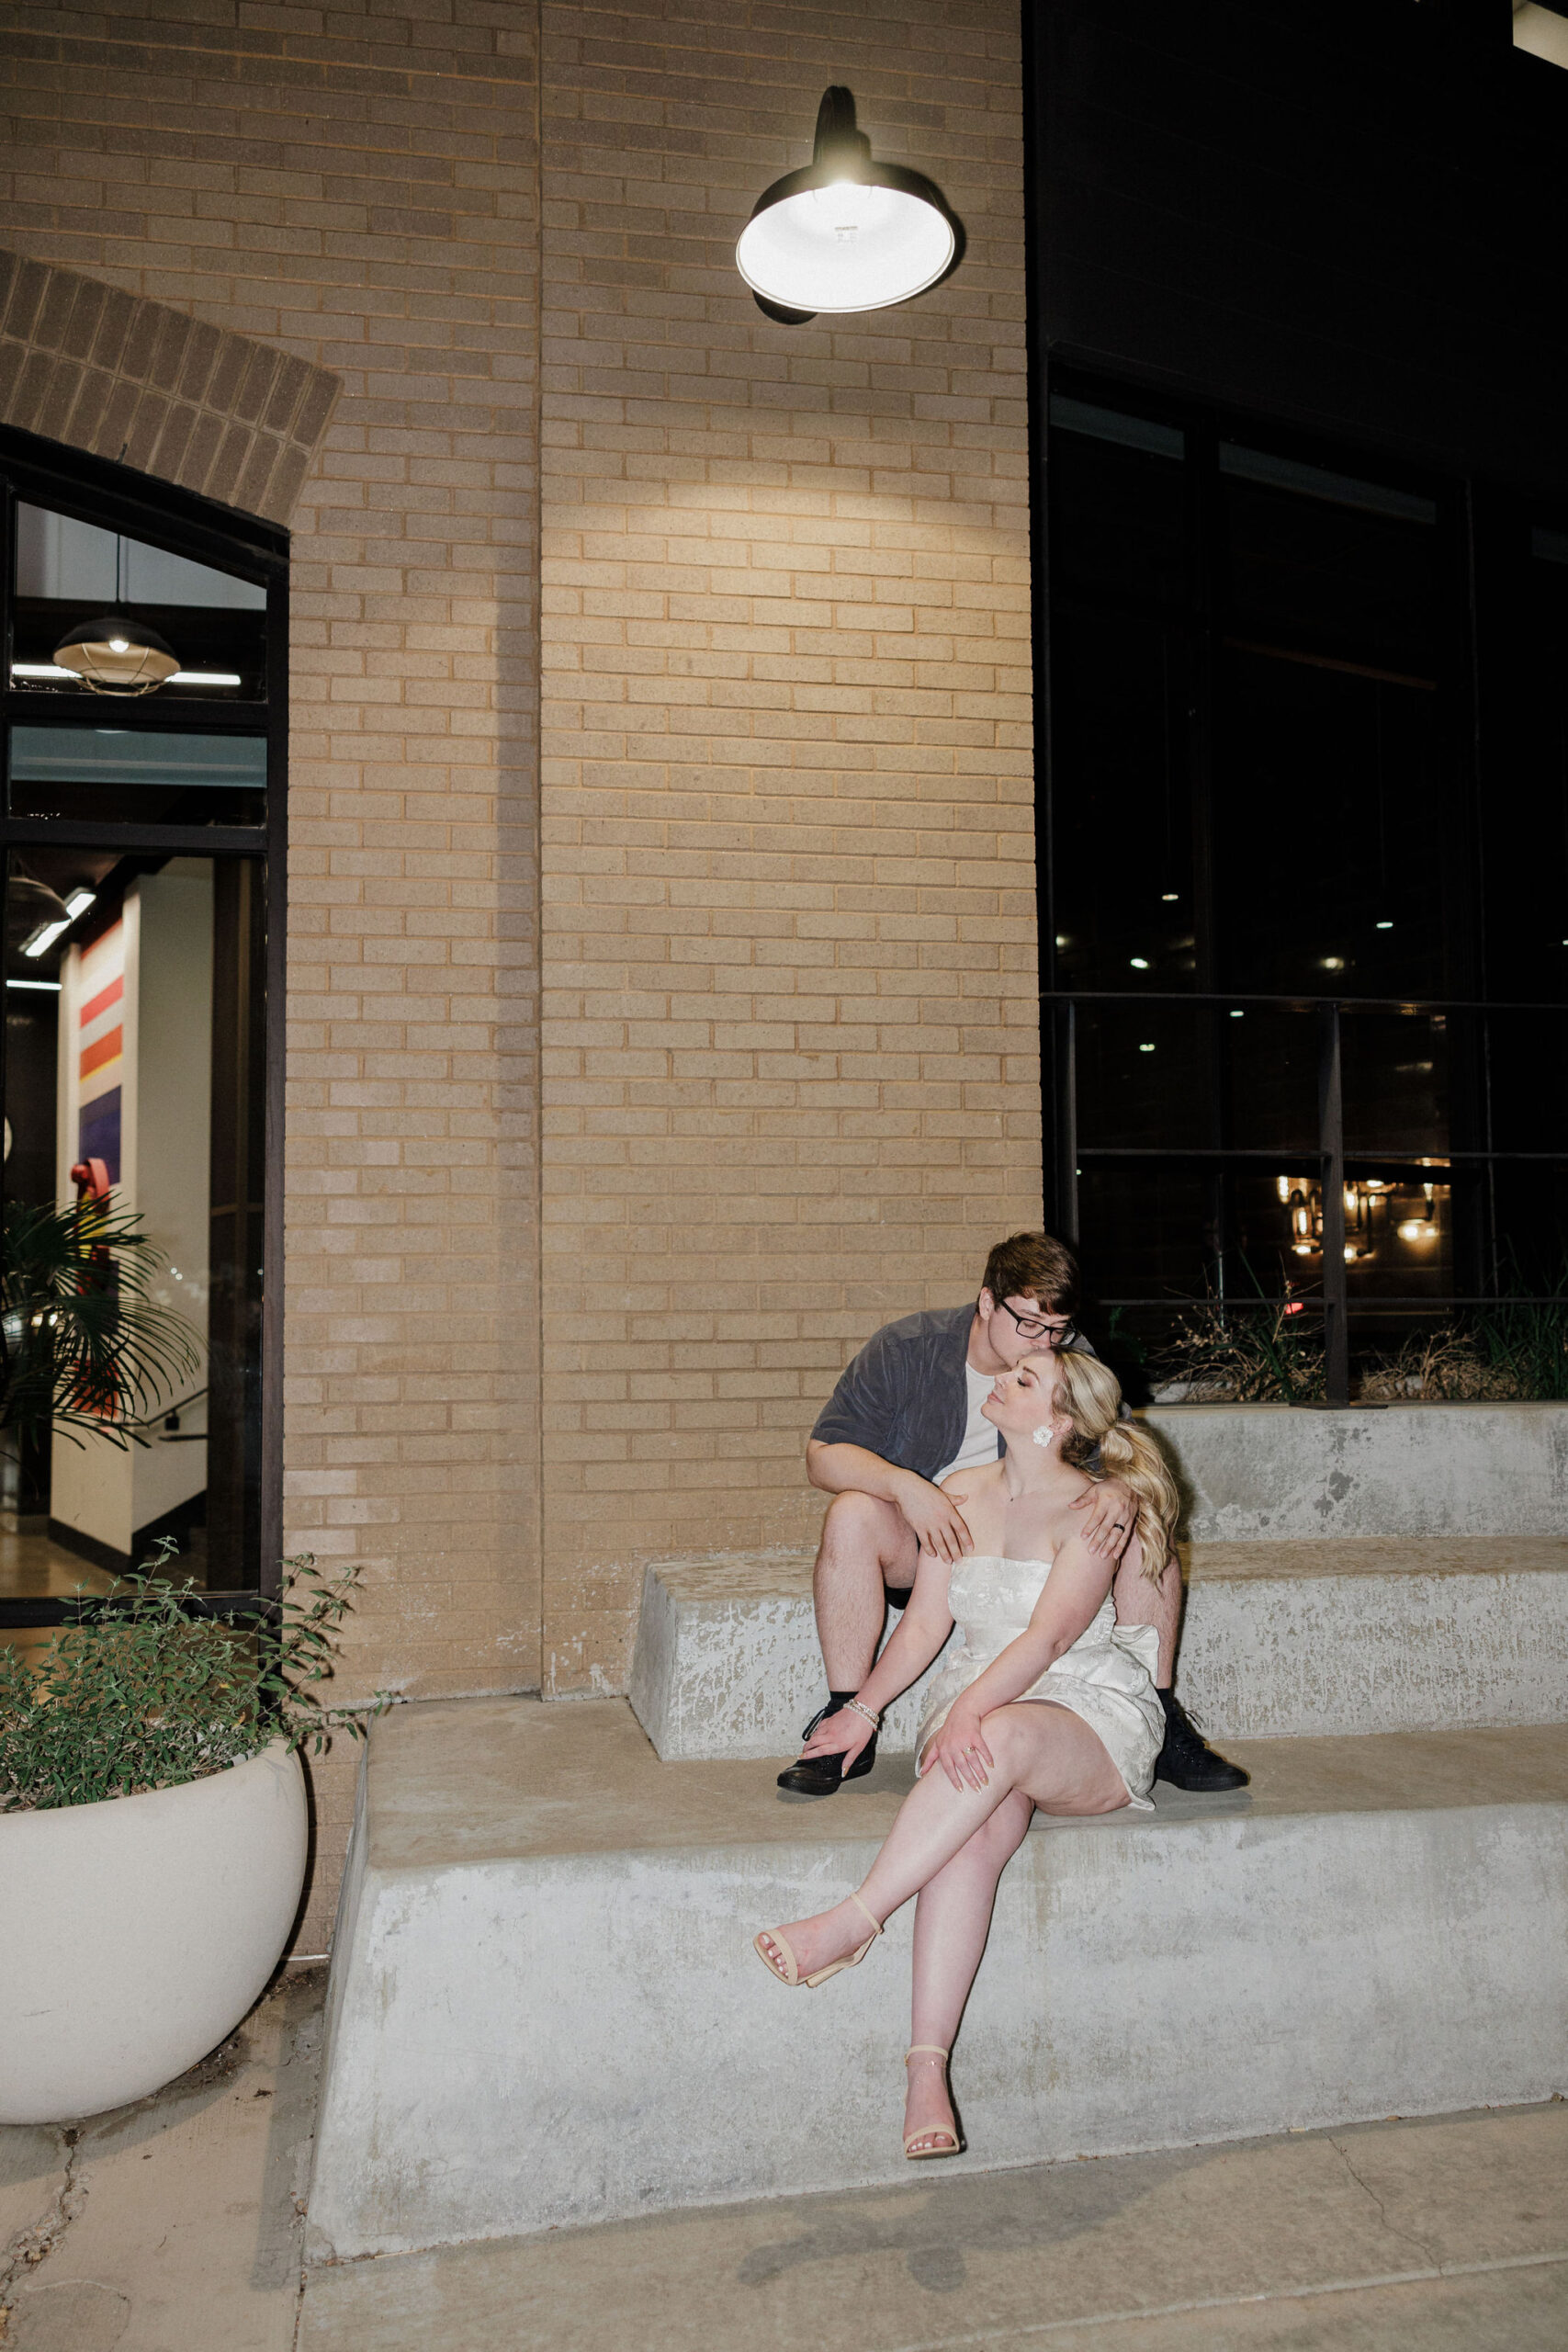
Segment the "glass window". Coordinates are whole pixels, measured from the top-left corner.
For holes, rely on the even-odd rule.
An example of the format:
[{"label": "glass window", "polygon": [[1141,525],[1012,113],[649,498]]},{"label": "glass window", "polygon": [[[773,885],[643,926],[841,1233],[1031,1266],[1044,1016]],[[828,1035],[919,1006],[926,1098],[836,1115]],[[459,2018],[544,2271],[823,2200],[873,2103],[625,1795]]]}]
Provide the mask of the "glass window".
[{"label": "glass window", "polygon": [[266,744],[264,737],[102,728],[21,726],[12,729],[8,808],[12,816],[176,825],[260,824],[265,816]]},{"label": "glass window", "polygon": [[1054,570],[1064,585],[1113,588],[1144,601],[1180,602],[1188,594],[1186,440],[1180,430],[1133,413],[1054,393],[1050,401]]},{"label": "glass window", "polygon": [[[1100,989],[1191,989],[1195,982],[1190,761],[1191,655],[1186,634],[1156,618],[1067,608],[1055,618],[1053,639],[1057,650],[1054,700],[1055,805],[1059,884],[1055,958],[1060,985]],[[1095,866],[1114,869],[1114,885],[1085,887]]]},{"label": "glass window", "polygon": [[[146,483],[130,529],[117,527],[117,487],[62,483],[58,501],[0,432],[0,490],[10,472],[17,496],[0,500],[2,618],[13,655],[0,739],[0,872],[5,897],[4,1182],[12,1302],[62,1242],[79,1250],[83,1209],[140,1237],[152,1325],[141,1333],[152,1371],[140,1394],[46,1389],[44,1408],[0,1439],[0,1593],[14,1599],[99,1589],[167,1537],[178,1547],[170,1573],[219,1594],[276,1589],[280,1517],[279,1431],[264,1411],[264,1359],[276,1380],[276,1334],[265,1318],[268,875],[281,870],[283,803],[268,787],[269,738],[243,706],[268,701],[268,668],[285,646],[282,537],[254,526],[243,537],[175,494],[167,545],[149,525]],[[89,1245],[68,1295],[109,1296],[109,1329],[136,1337],[138,1285]]]},{"label": "glass window", "polygon": [[[1330,453],[1271,447],[1195,410],[1141,419],[1116,395],[1058,374],[1048,437],[1050,794],[1040,848],[1053,922],[1043,966],[1054,1010],[1046,1025],[1062,1224],[1079,1234],[1096,1289],[1160,1328],[1179,1298],[1208,1288],[1232,1302],[1305,1285],[1305,1312],[1343,1298],[1358,1346],[1388,1346],[1475,1295],[1560,1282],[1568,1148],[1568,518],[1472,484],[1465,495]],[[1325,1184],[1343,1192],[1344,1262],[1325,1263]]]},{"label": "glass window", "polygon": [[265,1073],[264,868],[253,860],[140,854],[130,858],[45,846],[9,853],[6,948],[6,1197],[43,1207],[96,1193],[136,1214],[162,1260],[151,1295],[179,1317],[196,1363],[173,1370],[142,1442],[120,1449],[56,1430],[48,1468],[47,1533],[74,1557],[120,1569],[140,1563],[158,1536],[172,1535],[196,1580],[227,1589],[256,1583]]},{"label": "glass window", "polygon": [[1264,992],[1438,995],[1444,989],[1442,733],[1436,693],[1267,652],[1229,650],[1215,663],[1213,797],[1213,936],[1219,986]]},{"label": "glass window", "polygon": [[[24,501],[17,508],[11,684],[17,690],[54,694],[98,691],[259,699],[265,691],[266,591],[254,582],[176,553]],[[133,654],[148,646],[155,656],[138,669]],[[103,647],[94,668],[82,648]],[[126,673],[118,688],[113,673]]]},{"label": "glass window", "polygon": [[1430,685],[1436,675],[1439,552],[1437,503],[1399,489],[1223,442],[1218,449],[1221,541],[1220,594],[1224,628],[1234,641],[1374,667]]}]

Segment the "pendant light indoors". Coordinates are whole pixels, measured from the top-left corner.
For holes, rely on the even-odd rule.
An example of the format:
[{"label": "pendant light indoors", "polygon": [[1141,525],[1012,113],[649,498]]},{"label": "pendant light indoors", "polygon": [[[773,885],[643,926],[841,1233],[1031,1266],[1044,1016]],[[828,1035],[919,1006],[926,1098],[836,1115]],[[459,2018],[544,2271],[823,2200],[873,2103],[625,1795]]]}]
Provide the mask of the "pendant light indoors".
[{"label": "pendant light indoors", "polygon": [[55,647],[52,659],[56,667],[72,673],[94,692],[136,697],[155,690],[180,669],[180,661],[164,639],[146,623],[130,618],[118,609],[122,602],[121,570],[124,541],[116,535],[115,612],[73,625]]},{"label": "pendant light indoors", "polygon": [[74,625],[53,650],[52,661],[58,668],[71,672],[93,691],[119,695],[141,695],[154,690],[178,671],[181,663],[164,640],[146,624],[111,614]]},{"label": "pendant light indoors", "polygon": [[855,128],[854,100],[848,89],[834,85],[826,90],[819,107],[812,164],[776,181],[761,195],[737,246],[737,266],[766,313],[785,322],[803,322],[815,315],[861,312],[903,302],[927,289],[947,272],[959,250],[960,229],[936,186],[919,173],[873,161],[867,138]]}]

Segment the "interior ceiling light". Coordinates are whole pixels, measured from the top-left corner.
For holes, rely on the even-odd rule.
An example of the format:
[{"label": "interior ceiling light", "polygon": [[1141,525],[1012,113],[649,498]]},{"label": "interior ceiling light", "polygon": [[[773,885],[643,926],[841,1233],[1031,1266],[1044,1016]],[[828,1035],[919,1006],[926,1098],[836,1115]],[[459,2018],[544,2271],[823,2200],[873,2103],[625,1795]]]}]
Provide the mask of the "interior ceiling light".
[{"label": "interior ceiling light", "polygon": [[115,611],[73,626],[53,649],[53,665],[75,676],[94,692],[135,696],[153,691],[180,671],[180,661],[162,637],[144,622],[134,620],[118,609],[124,601],[122,582],[126,542],[117,535],[115,542]]},{"label": "interior ceiling light", "polygon": [[153,691],[180,671],[180,661],[163,639],[145,623],[119,615],[107,615],[82,622],[70,628],[52,652],[54,665],[73,674],[94,692],[135,696]]},{"label": "interior ceiling light", "polygon": [[812,164],[775,180],[760,197],[736,249],[737,267],[767,315],[786,323],[803,323],[816,315],[863,312],[903,302],[929,288],[946,274],[960,254],[961,227],[934,183],[917,172],[873,161],[868,139],[856,128],[853,96],[847,87],[829,86],[819,106]]},{"label": "interior ceiling light", "polygon": [[17,953],[33,961],[69,926],[72,917],[66,905],[55,890],[13,865],[6,894],[6,963]]}]

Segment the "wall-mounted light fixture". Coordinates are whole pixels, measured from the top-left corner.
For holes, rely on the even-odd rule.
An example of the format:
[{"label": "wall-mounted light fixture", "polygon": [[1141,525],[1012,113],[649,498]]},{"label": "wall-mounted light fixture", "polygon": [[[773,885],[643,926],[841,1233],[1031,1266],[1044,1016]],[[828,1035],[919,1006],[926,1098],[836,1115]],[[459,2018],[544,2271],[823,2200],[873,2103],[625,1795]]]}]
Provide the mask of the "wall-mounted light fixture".
[{"label": "wall-mounted light fixture", "polygon": [[935,184],[917,172],[873,161],[868,139],[856,128],[854,100],[849,89],[835,85],[826,91],[819,106],[812,164],[775,180],[759,198],[736,249],[737,267],[766,314],[784,323],[804,323],[815,315],[861,312],[903,302],[927,289],[945,275],[959,254],[962,229]]}]

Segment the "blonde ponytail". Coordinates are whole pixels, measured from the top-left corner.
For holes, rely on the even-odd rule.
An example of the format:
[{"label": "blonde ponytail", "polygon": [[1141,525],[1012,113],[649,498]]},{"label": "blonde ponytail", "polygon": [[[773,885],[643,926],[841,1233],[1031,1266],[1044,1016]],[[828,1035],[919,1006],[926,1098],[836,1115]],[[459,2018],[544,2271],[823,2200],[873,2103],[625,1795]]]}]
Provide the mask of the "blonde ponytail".
[{"label": "blonde ponytail", "polygon": [[1063,1459],[1075,1466],[1084,1466],[1098,1446],[1101,1472],[1122,1480],[1136,1498],[1138,1509],[1137,1534],[1143,1551],[1142,1574],[1152,1581],[1159,1580],[1171,1548],[1179,1508],[1179,1493],[1161,1452],[1148,1433],[1134,1421],[1121,1419],[1122,1392],[1113,1374],[1098,1359],[1078,1351],[1063,1350],[1053,1355],[1060,1384],[1058,1400],[1072,1418],[1073,1430],[1061,1448]]}]

